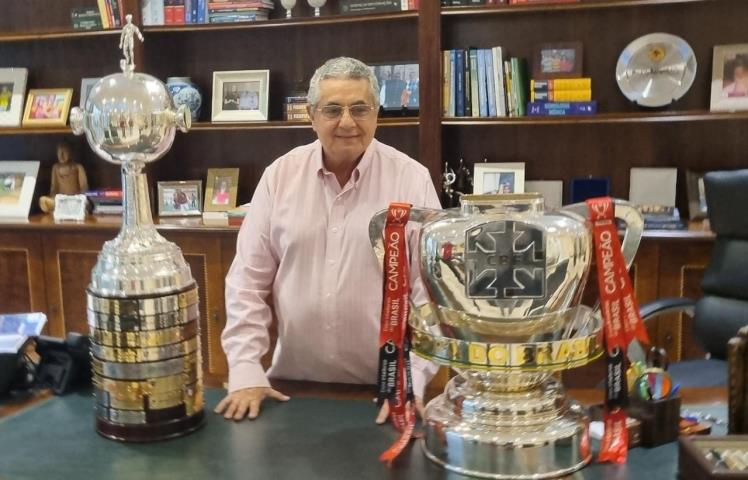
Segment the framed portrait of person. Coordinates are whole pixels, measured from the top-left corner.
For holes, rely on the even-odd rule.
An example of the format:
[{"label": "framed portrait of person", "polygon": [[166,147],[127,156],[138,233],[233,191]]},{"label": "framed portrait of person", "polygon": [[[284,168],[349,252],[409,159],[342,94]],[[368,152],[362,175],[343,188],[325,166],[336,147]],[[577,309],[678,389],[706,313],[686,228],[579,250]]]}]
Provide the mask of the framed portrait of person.
[{"label": "framed portrait of person", "polygon": [[12,127],[21,125],[26,85],[28,70],[25,68],[0,68],[0,126]]},{"label": "framed portrait of person", "polygon": [[545,208],[548,210],[556,210],[561,208],[563,204],[563,180],[537,180],[533,181],[525,181],[525,192],[534,193],[538,193],[543,197]]},{"label": "framed portrait of person", "polygon": [[23,119],[23,126],[66,126],[72,97],[73,89],[67,88],[65,89],[33,89],[29,91],[26,103]]},{"label": "framed portrait of person", "polygon": [[88,77],[81,79],[81,84],[79,102],[79,108],[85,108],[85,103],[91,91],[94,86],[100,79],[100,77]]},{"label": "framed portrait of person", "polygon": [[200,215],[202,206],[202,180],[191,180],[189,181],[161,181],[157,182],[158,212],[159,217],[178,216],[187,216]]},{"label": "framed portrait of person", "polygon": [[219,212],[231,210],[236,207],[239,170],[238,168],[216,168],[212,169],[208,169],[205,193],[204,212]]},{"label": "framed portrait of person", "polygon": [[213,71],[212,114],[212,122],[251,122],[268,121],[269,70],[246,70],[242,71]]},{"label": "framed portrait of person", "polygon": [[535,48],[533,59],[533,80],[543,80],[559,78],[578,78],[583,76],[583,44],[580,42],[562,42],[560,43],[547,43],[539,45]]},{"label": "framed portrait of person", "polygon": [[733,111],[748,110],[748,43],[744,44],[726,45],[715,46],[713,50],[713,60],[710,111]]},{"label": "framed portrait of person", "polygon": [[512,163],[475,163],[473,176],[474,194],[500,194],[525,193],[525,164],[521,162],[516,162]]},{"label": "framed portrait of person", "polygon": [[0,218],[23,219],[28,218],[29,210],[33,196],[40,162],[36,161],[0,161]]},{"label": "framed portrait of person", "polygon": [[419,72],[419,64],[415,61],[405,62],[374,64],[368,66],[378,81],[380,110],[383,116],[413,116],[418,115],[420,91]]}]

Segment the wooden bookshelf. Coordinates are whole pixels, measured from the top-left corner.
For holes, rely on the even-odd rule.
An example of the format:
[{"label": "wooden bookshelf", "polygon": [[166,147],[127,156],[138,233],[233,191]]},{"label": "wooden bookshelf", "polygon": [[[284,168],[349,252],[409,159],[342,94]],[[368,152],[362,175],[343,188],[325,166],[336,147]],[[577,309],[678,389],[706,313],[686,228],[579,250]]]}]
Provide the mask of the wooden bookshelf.
[{"label": "wooden bookshelf", "polygon": [[693,110],[691,111],[639,112],[625,113],[604,113],[586,116],[502,117],[477,118],[473,117],[445,117],[442,121],[442,125],[458,126],[481,125],[537,125],[560,124],[613,124],[636,123],[673,122],[698,122],[748,120],[748,112],[714,112]]},{"label": "wooden bookshelf", "polygon": [[512,14],[521,13],[539,13],[553,11],[578,11],[600,9],[639,7],[645,7],[657,5],[678,4],[705,2],[710,2],[714,0],[602,0],[598,1],[592,0],[583,0],[578,3],[544,3],[528,5],[523,4],[515,5],[504,4],[502,5],[492,5],[480,7],[444,7],[441,14],[446,16],[459,15]]}]

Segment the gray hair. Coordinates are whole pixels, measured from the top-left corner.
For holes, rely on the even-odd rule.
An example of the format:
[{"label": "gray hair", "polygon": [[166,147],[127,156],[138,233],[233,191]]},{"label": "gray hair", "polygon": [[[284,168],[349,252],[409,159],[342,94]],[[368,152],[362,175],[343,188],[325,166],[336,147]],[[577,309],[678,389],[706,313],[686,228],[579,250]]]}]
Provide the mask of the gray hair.
[{"label": "gray hair", "polygon": [[377,80],[371,69],[365,64],[359,60],[349,57],[338,57],[329,60],[316,70],[310,82],[308,94],[308,102],[313,107],[317,105],[320,99],[320,90],[319,85],[322,80],[333,78],[334,79],[363,79],[368,81],[370,93],[374,101],[374,107],[379,108],[379,85]]}]

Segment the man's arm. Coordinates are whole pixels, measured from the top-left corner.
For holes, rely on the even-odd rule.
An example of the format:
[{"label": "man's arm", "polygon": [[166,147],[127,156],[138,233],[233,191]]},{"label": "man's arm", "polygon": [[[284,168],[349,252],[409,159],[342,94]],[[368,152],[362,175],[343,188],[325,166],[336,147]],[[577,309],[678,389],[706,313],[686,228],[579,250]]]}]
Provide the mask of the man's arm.
[{"label": "man's arm", "polygon": [[259,361],[269,348],[269,336],[268,329],[272,319],[271,309],[267,302],[276,273],[278,261],[270,243],[270,220],[273,196],[270,187],[268,170],[266,170],[259,183],[244,221],[239,232],[237,242],[237,252],[226,279],[226,290],[225,295],[227,314],[227,324],[221,336],[223,348],[227,356],[229,367],[229,392],[251,387],[269,387],[269,381]]}]

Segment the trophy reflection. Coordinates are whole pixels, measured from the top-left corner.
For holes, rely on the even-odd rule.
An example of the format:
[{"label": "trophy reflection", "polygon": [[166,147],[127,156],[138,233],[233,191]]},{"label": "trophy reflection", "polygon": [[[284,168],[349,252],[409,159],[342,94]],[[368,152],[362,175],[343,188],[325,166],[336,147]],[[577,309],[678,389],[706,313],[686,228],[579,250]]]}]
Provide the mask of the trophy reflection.
[{"label": "trophy reflection", "polygon": [[[421,276],[430,297],[426,304],[412,306],[409,320],[413,350],[419,355],[455,369],[458,374],[449,381],[444,392],[427,404],[424,421],[425,434],[423,445],[426,457],[452,471],[485,478],[550,478],[571,474],[591,461],[587,412],[568,396],[553,373],[587,364],[604,353],[602,321],[598,313],[579,303],[594,253],[585,204],[570,205],[556,212],[544,212],[543,199],[537,194],[508,195],[466,195],[461,198],[461,208],[442,211],[412,208],[410,220],[421,223],[419,250]],[[631,263],[641,237],[643,224],[640,214],[627,203],[615,201],[615,215],[627,225],[622,247],[627,266]],[[376,214],[370,222],[370,237],[377,257],[382,258],[382,232],[387,211]]]}]

